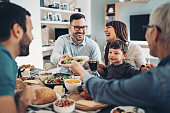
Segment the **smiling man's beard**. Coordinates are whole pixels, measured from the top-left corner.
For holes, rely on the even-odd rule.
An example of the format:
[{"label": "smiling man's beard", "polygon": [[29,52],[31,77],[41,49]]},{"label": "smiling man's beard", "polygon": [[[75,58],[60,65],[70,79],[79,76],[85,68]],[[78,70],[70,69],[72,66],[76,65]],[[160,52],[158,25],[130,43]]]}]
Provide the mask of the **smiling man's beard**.
[{"label": "smiling man's beard", "polygon": [[20,51],[19,57],[20,56],[28,56],[29,54],[29,46],[31,42],[31,41],[29,37],[26,33],[24,33],[22,38],[19,43]]},{"label": "smiling man's beard", "polygon": [[77,33],[73,33],[73,35],[74,39],[78,42],[79,42],[83,41],[80,39],[79,41],[79,37],[76,35],[81,34],[82,34],[82,37],[80,37],[84,39],[84,34],[80,32],[75,32]]}]

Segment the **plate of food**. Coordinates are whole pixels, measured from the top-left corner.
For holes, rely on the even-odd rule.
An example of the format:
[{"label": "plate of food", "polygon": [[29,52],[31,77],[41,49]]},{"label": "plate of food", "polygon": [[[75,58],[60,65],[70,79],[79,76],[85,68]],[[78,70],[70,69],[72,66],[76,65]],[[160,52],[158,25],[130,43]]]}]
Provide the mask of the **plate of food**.
[{"label": "plate of food", "polygon": [[33,103],[33,104],[29,106],[31,106],[41,108],[45,108],[53,104],[54,101],[62,99],[61,98],[61,96],[53,91],[51,88],[46,87],[43,87],[35,89],[36,99]]},{"label": "plate of food", "polygon": [[46,78],[44,82],[45,86],[52,88],[54,88],[54,86],[59,85],[63,85],[64,84],[64,80],[67,79],[73,78],[72,77],[72,75],[68,74],[61,73],[57,73],[52,76],[46,77]]},{"label": "plate of food", "polygon": [[67,68],[71,66],[70,65],[73,60],[78,62],[82,65],[90,58],[87,56],[78,56],[74,57],[68,57],[70,58],[66,57],[63,59],[59,61],[59,65],[60,65]]},{"label": "plate of food", "polygon": [[116,108],[112,109],[110,113],[144,113],[146,112],[142,109],[137,107],[131,106],[117,106],[119,107],[114,107]]},{"label": "plate of food", "polygon": [[39,74],[39,78],[43,81],[48,77],[53,75],[55,73],[53,73],[49,71],[40,71]]}]

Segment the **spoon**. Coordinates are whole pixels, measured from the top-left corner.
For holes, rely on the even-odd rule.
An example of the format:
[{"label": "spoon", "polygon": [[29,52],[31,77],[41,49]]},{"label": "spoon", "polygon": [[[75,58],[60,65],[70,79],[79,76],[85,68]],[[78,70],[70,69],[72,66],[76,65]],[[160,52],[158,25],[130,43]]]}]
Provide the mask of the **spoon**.
[{"label": "spoon", "polygon": [[45,82],[43,81],[39,78],[38,79],[46,86]]}]

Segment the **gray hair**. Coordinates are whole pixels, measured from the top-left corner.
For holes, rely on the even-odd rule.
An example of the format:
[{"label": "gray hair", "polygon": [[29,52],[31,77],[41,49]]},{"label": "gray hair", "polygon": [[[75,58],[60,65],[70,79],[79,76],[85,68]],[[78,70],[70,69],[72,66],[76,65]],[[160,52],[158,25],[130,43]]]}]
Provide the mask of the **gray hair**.
[{"label": "gray hair", "polygon": [[163,4],[158,7],[154,10],[152,12],[150,16],[150,20],[149,24],[151,25],[155,25],[159,27],[161,29],[160,38],[160,42],[163,44],[164,48],[170,48],[170,2]]}]

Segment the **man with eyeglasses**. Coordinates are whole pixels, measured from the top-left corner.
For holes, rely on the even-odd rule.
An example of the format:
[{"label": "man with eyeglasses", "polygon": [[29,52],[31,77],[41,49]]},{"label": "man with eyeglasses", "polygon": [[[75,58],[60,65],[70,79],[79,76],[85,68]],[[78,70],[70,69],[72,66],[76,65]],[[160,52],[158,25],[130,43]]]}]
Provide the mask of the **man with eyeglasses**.
[{"label": "man with eyeglasses", "polygon": [[[54,48],[50,59],[52,63],[57,64],[58,64],[59,60],[62,59],[67,56],[69,57],[80,56],[87,56],[90,58],[88,59],[99,60],[100,63],[101,61],[101,53],[98,44],[94,41],[90,39],[86,36],[85,35],[87,28],[88,27],[86,23],[85,17],[84,15],[79,13],[75,13],[70,16],[70,25],[68,26],[70,33],[70,34],[63,35],[59,37],[58,38],[55,42],[55,46]],[[84,67],[86,68],[85,64]]]},{"label": "man with eyeglasses", "polygon": [[114,80],[104,80],[94,76],[90,74],[85,70],[84,70],[80,64],[74,61],[72,63],[70,67],[71,68],[73,72],[80,74],[81,78],[82,79],[86,89],[93,99],[96,101],[115,106],[121,106],[119,105],[128,106],[133,106],[143,108],[145,111],[145,113],[170,113],[170,2],[163,4],[157,8],[151,13],[150,18],[145,37],[148,42],[148,46],[150,50],[150,54],[155,57],[157,57],[161,60],[157,67],[154,67],[147,71],[139,74],[128,79]]}]

